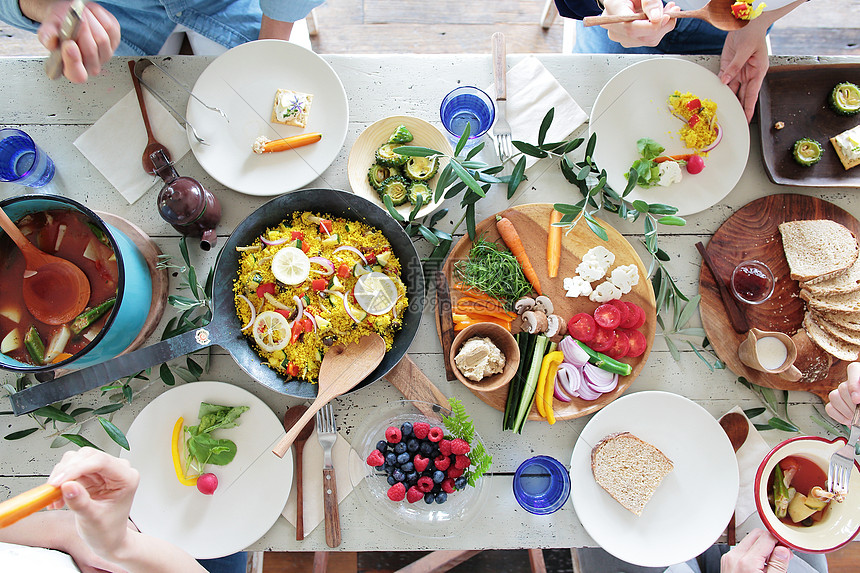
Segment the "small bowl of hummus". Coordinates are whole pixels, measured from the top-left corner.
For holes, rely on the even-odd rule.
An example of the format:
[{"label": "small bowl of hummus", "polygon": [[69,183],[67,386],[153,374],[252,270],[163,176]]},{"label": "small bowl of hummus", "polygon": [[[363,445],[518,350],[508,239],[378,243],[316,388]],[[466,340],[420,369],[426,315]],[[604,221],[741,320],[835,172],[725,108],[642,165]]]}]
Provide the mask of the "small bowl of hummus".
[{"label": "small bowl of hummus", "polygon": [[499,389],[510,383],[518,368],[520,357],[518,344],[512,334],[501,326],[491,323],[477,323],[469,326],[457,334],[450,349],[450,358],[454,373],[458,380],[472,390],[484,392]]}]

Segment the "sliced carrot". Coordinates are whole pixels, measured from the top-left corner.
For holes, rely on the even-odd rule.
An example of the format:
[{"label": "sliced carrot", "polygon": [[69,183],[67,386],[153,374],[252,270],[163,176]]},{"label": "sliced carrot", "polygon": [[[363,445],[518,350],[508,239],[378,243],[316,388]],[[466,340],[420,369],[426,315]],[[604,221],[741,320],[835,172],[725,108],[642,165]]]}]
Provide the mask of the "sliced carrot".
[{"label": "sliced carrot", "polygon": [[12,498],[0,503],[0,528],[8,526],[27,516],[48,506],[62,498],[61,490],[57,487],[48,484],[44,484],[31,489]]},{"label": "sliced carrot", "polygon": [[513,224],[509,219],[496,215],[496,226],[503,240],[508,248],[520,264],[525,276],[539,296],[542,292],[537,275],[526,253],[521,240]]},{"label": "sliced carrot", "polygon": [[[462,302],[477,305],[484,305],[488,308],[494,308],[502,312],[509,312],[501,301],[490,297],[482,298],[477,298],[469,294],[466,294],[458,299],[458,302]],[[515,313],[509,313],[514,316],[515,316]]]},{"label": "sliced carrot", "polygon": [[503,321],[510,322],[516,316],[511,316],[505,313],[501,313],[490,309],[486,309],[468,305],[463,305],[459,304],[454,307],[454,311],[463,314],[471,316],[485,316],[494,318]]},{"label": "sliced carrot", "polygon": [[661,163],[667,161],[686,161],[695,154],[678,154],[680,155],[664,156],[660,156],[654,159],[653,158],[654,163]]},{"label": "sliced carrot", "polygon": [[548,232],[547,252],[548,268],[548,275],[551,279],[557,277],[560,264],[561,248],[562,228],[553,224],[560,222],[563,214],[553,209],[550,215],[550,226]]},{"label": "sliced carrot", "polygon": [[284,151],[289,149],[293,149],[315,143],[321,140],[322,133],[305,133],[281,139],[266,142],[263,147],[263,153],[276,152]]},{"label": "sliced carrot", "polygon": [[[455,322],[454,327],[454,331],[462,331],[467,327],[472,325],[481,323],[492,322],[487,320],[476,320],[478,321],[473,321]],[[503,327],[510,331],[510,324],[503,324],[495,323]]]},{"label": "sliced carrot", "polygon": [[72,357],[72,354],[64,352],[63,352],[59,354],[50,362],[54,363],[58,363],[62,361]]}]

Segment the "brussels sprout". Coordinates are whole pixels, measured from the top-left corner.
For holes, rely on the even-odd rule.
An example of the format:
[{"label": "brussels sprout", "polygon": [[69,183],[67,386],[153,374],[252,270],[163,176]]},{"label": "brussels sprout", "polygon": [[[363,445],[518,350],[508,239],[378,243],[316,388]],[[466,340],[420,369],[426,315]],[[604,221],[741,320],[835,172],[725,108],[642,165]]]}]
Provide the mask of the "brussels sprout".
[{"label": "brussels sprout", "polygon": [[407,126],[401,124],[397,127],[388,140],[389,143],[408,143],[413,140],[413,136],[406,127]]},{"label": "brussels sprout", "polygon": [[431,157],[410,157],[405,164],[404,169],[406,176],[415,181],[425,181],[431,179],[437,171],[439,163],[438,157],[433,156]]},{"label": "brussels sprout", "polygon": [[408,183],[406,179],[400,176],[392,176],[384,181],[378,190],[380,197],[387,195],[390,197],[394,206],[398,206],[403,204],[407,201],[408,195]]},{"label": "brussels sprout", "polygon": [[396,143],[387,143],[378,148],[375,155],[377,163],[384,166],[392,166],[397,167],[407,163],[408,157],[394,152],[394,149],[403,145]]}]

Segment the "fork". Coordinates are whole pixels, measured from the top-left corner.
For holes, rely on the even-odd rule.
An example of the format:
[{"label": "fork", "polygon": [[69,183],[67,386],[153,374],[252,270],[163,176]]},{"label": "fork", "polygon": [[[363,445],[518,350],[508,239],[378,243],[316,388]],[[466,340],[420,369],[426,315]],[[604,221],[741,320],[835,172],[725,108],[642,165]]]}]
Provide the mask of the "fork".
[{"label": "fork", "polygon": [[845,445],[834,452],[831,457],[829,467],[827,482],[827,489],[832,493],[839,495],[845,495],[848,491],[848,485],[854,463],[856,443],[860,437],[860,406],[855,408],[851,426],[849,440]]},{"label": "fork", "polygon": [[512,131],[506,117],[506,50],[504,33],[497,32],[492,35],[493,66],[495,83],[496,103],[496,117],[492,132],[496,142],[496,150],[500,159],[503,163],[513,156]]},{"label": "fork", "polygon": [[165,98],[144,81],[142,75],[136,64],[134,71],[135,76],[137,77],[141,85],[144,87],[170,111],[176,119],[181,120],[183,126],[190,128],[192,134],[201,145],[210,145],[204,138],[200,136],[196,130],[186,118],[183,114],[179,113],[171,104],[167,102]]},{"label": "fork", "polygon": [[341,542],[341,535],[337,496],[336,478],[332,460],[332,449],[337,440],[337,432],[335,420],[331,403],[326,403],[316,414],[316,423],[318,435],[318,440],[323,449],[324,456],[323,477],[323,492],[326,540],[327,545],[333,548],[339,546]]},{"label": "fork", "polygon": [[147,58],[142,58],[135,64],[135,72],[140,79],[144,69],[149,66],[153,66],[170,78],[184,90],[188,94],[206,108],[219,114],[229,123],[229,119],[224,111],[217,107],[208,105],[196,95],[183,83],[160,64]]}]

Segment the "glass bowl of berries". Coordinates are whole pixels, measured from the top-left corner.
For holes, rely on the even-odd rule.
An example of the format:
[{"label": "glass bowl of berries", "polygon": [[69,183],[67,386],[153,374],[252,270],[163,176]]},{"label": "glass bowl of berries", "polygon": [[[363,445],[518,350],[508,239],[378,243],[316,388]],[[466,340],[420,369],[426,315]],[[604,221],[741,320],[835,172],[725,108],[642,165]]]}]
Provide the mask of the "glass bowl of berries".
[{"label": "glass bowl of berries", "polygon": [[364,462],[351,470],[350,477],[355,491],[371,514],[385,525],[417,536],[437,538],[455,536],[484,508],[489,492],[488,473],[492,460],[461,403],[452,398],[448,407],[424,402],[404,400],[368,408],[350,442]]}]

